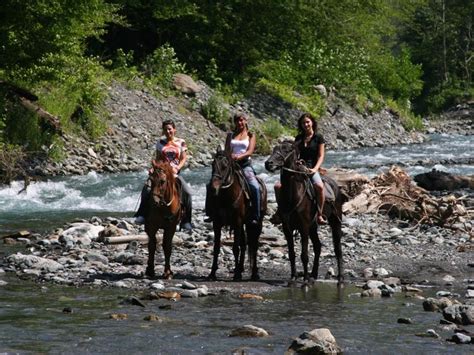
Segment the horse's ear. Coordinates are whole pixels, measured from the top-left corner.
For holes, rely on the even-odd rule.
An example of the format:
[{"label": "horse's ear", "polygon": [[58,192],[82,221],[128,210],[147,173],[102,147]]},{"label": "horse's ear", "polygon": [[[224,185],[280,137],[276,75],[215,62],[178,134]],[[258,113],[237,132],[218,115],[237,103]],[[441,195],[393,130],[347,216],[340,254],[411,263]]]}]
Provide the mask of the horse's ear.
[{"label": "horse's ear", "polygon": [[216,150],[216,154],[222,152],[222,149],[220,145],[218,145]]}]

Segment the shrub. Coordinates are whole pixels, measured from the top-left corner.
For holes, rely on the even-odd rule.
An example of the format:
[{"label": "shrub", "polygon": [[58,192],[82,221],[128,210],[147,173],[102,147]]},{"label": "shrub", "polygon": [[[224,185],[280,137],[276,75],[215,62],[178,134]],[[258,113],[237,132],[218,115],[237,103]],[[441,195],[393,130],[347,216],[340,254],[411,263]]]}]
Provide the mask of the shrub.
[{"label": "shrub", "polygon": [[165,44],[154,51],[151,55],[147,56],[141,67],[145,77],[155,84],[167,88],[171,88],[172,78],[175,73],[185,72],[185,65],[180,63],[176,57],[176,54],[173,48],[169,44]]},{"label": "shrub", "polygon": [[228,128],[226,125],[229,121],[229,113],[228,109],[224,105],[222,98],[217,94],[213,94],[207,102],[201,105],[201,114],[207,119],[212,122],[217,126],[224,130]]}]

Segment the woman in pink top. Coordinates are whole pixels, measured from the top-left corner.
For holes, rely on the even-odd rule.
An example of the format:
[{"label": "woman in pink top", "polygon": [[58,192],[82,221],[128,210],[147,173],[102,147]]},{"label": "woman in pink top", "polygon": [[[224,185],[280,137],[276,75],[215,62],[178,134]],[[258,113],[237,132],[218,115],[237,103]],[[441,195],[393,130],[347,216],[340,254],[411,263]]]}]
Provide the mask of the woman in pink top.
[{"label": "woman in pink top", "polygon": [[[181,201],[185,208],[185,213],[181,222],[180,229],[190,232],[192,231],[191,217],[192,213],[192,200],[190,188],[179,173],[185,164],[187,159],[187,147],[184,140],[175,136],[176,132],[176,128],[175,123],[171,120],[167,120],[162,123],[163,135],[165,136],[156,143],[156,160],[161,161],[166,161],[171,165],[176,177],[180,180],[182,187],[182,192]],[[142,192],[142,196],[140,206],[136,214],[136,223],[144,223],[144,210],[145,206],[144,202],[149,197],[150,189],[148,182]]]}]

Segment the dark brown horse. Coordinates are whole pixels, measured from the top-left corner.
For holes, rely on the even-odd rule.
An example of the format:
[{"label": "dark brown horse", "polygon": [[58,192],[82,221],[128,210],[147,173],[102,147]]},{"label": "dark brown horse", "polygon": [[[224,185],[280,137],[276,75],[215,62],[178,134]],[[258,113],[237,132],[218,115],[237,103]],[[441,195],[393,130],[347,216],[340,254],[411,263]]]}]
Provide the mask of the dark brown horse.
[{"label": "dark brown horse", "polygon": [[157,243],[156,234],[159,228],[164,230],[162,243],[165,259],[165,264],[163,278],[167,279],[171,279],[173,274],[170,265],[170,260],[172,248],[172,240],[181,217],[180,192],[171,167],[168,162],[157,161],[153,160],[153,171],[150,176],[151,188],[151,192],[147,204],[145,219],[145,230],[149,238],[148,247],[148,258],[146,272],[147,277],[155,277],[154,261]]},{"label": "dark brown horse", "polygon": [[[287,141],[275,147],[271,155],[265,163],[266,169],[272,172],[281,168],[281,189],[278,204],[283,226],[283,230],[287,241],[291,268],[291,281],[296,280],[297,274],[296,270],[293,232],[297,230],[300,234],[302,247],[301,258],[304,270],[304,282],[313,281],[317,279],[321,249],[321,243],[318,236],[318,226],[316,218],[318,208],[316,199],[312,197],[312,186],[305,165],[299,162],[299,153],[293,142]],[[331,225],[334,249],[338,265],[338,282],[343,283],[341,242],[342,234],[342,211],[343,197],[335,181],[323,175],[323,181],[327,182],[333,190],[335,199],[331,201],[326,200],[323,213],[327,216],[330,227]],[[314,252],[313,268],[310,275],[308,275],[308,237],[312,240]]]},{"label": "dark brown horse", "polygon": [[250,223],[250,210],[244,189],[245,179],[242,173],[239,173],[240,168],[229,155],[219,149],[215,155],[212,165],[212,174],[210,187],[208,192],[210,195],[208,199],[212,213],[214,236],[213,261],[211,271],[209,278],[216,281],[216,272],[218,268],[218,259],[221,243],[221,231],[224,226],[229,226],[234,235],[233,250],[235,261],[234,275],[233,280],[241,280],[244,269],[245,254],[247,245],[249,249],[249,260],[252,280],[259,280],[257,261],[257,253],[262,226],[263,217],[266,211],[267,192],[264,184],[260,183],[261,197],[261,209],[260,218],[257,225]]}]

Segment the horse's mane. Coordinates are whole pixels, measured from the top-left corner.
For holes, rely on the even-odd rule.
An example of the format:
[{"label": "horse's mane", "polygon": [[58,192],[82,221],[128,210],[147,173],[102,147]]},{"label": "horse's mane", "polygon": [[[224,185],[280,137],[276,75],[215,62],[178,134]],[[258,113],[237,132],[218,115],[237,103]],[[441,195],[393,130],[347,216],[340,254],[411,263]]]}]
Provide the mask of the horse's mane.
[{"label": "horse's mane", "polygon": [[152,160],[152,165],[154,169],[160,170],[164,171],[168,178],[173,177],[174,179],[174,175],[173,170],[169,162],[160,160],[159,161],[155,160]]}]

